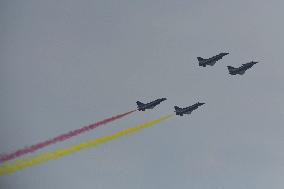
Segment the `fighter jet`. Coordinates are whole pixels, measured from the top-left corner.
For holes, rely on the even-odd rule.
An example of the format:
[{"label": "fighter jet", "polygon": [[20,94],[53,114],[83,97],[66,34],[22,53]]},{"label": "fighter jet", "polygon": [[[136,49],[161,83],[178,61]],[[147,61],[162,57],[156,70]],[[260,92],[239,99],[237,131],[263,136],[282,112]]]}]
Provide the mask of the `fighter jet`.
[{"label": "fighter jet", "polygon": [[178,115],[183,116],[183,114],[191,114],[192,111],[195,110],[201,106],[205,104],[206,103],[202,103],[198,102],[190,106],[185,108],[181,108],[177,106],[174,106],[176,115]]},{"label": "fighter jet", "polygon": [[139,101],[136,102],[137,106],[139,111],[145,111],[147,109],[152,109],[157,105],[161,103],[163,101],[168,100],[165,98],[162,98],[155,100],[151,102],[145,104]]},{"label": "fighter jet", "polygon": [[259,62],[257,62],[252,61],[247,63],[246,63],[241,66],[237,68],[235,68],[231,66],[227,66],[229,73],[229,74],[234,75],[238,75],[236,74],[242,75],[255,64]]},{"label": "fighter jet", "polygon": [[207,59],[201,58],[202,57],[197,57],[199,63],[199,67],[200,66],[206,67],[208,65],[213,66],[217,61],[221,59],[225,56],[229,54],[230,53],[219,53],[219,54]]}]

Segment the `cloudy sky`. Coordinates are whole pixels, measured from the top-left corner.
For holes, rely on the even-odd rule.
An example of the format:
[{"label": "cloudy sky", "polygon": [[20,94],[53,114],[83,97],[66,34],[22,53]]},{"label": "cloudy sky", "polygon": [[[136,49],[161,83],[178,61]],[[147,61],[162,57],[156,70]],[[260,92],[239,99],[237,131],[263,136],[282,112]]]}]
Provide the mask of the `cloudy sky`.
[{"label": "cloudy sky", "polygon": [[[284,91],[283,40],[284,26],[282,20],[284,16],[282,0],[218,0],[214,1],[204,0],[119,0],[83,0],[79,1],[71,0],[0,0],[0,153],[8,152],[49,138],[116,114],[135,109],[137,100],[147,102],[156,98],[165,97],[169,99],[152,110],[136,113],[88,133],[40,151],[50,151],[59,147],[64,147],[115,132],[173,112],[173,105],[184,107],[199,101],[207,103],[189,116],[176,117],[136,134],[113,141],[95,148],[82,151],[63,158],[19,171],[14,174],[0,177],[0,188],[7,189],[74,189],[78,188],[121,189],[165,189],[180,188],[203,189],[268,189],[283,189],[284,185],[284,124]],[[212,67],[198,67],[196,56],[209,57],[220,52],[227,52],[231,53]],[[252,60],[261,62],[241,76],[229,76],[226,65],[237,66]]]}]

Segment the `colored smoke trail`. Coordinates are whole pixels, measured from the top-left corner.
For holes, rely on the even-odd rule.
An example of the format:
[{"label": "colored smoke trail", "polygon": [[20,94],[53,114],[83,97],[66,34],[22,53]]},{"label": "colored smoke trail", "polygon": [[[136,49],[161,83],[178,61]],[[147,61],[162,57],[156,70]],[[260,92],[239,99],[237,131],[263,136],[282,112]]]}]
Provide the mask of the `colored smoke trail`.
[{"label": "colored smoke trail", "polygon": [[128,112],[111,117],[98,122],[87,126],[82,127],[82,128],[71,131],[53,138],[36,144],[23,148],[11,153],[7,154],[2,154],[0,157],[0,162],[3,162],[11,160],[19,157],[24,155],[28,153],[31,153],[50,145],[54,144],[58,142],[61,142],[78,135],[94,129],[98,127],[106,124],[121,118],[132,113],[136,111],[137,110],[133,110]]},{"label": "colored smoke trail", "polygon": [[174,115],[169,115],[144,123],[131,128],[129,128],[122,130],[110,135],[105,136],[95,139],[87,141],[83,143],[77,144],[64,149],[58,149],[52,152],[46,153],[41,154],[25,160],[18,160],[10,164],[6,163],[0,166],[0,176],[3,175],[13,173],[19,170],[34,166],[35,165],[43,163],[47,161],[54,160],[61,157],[71,154],[84,149],[96,147],[97,145],[102,144],[107,142],[139,131],[146,128],[154,125],[158,123],[166,120],[173,116]]}]

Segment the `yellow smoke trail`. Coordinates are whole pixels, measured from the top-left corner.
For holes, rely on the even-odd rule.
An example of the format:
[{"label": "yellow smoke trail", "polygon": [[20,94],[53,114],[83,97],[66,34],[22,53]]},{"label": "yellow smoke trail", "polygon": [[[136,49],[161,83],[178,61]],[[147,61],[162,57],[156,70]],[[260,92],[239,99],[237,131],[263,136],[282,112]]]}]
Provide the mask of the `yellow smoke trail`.
[{"label": "yellow smoke trail", "polygon": [[19,170],[26,168],[31,167],[35,165],[43,163],[50,160],[54,160],[61,157],[71,154],[84,149],[89,148],[95,147],[100,144],[122,137],[126,135],[134,133],[146,128],[154,125],[158,123],[166,120],[173,116],[174,115],[169,115],[138,125],[134,127],[125,129],[117,132],[111,135],[104,136],[99,138],[87,141],[83,143],[77,144],[64,149],[58,149],[52,152],[45,153],[35,156],[31,158],[22,160],[18,160],[12,163],[4,163],[4,164],[0,166],[0,176],[3,175],[13,173]]}]

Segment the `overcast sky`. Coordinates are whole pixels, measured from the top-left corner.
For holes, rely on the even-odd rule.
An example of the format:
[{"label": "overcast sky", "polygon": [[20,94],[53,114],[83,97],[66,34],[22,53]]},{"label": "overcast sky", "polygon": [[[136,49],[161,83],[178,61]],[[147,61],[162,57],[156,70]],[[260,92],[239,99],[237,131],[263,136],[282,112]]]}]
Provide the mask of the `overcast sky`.
[{"label": "overcast sky", "polygon": [[[0,189],[75,189],[79,188],[114,189],[168,189],[179,188],[202,189],[283,189],[284,185],[284,99],[283,32],[284,2],[280,0],[174,0],[119,0],[56,0],[0,0],[0,153],[8,152],[52,137],[65,132],[100,120],[104,118],[136,108],[136,101],[148,102],[157,98],[164,97],[169,99],[152,110],[135,113],[125,118],[59,144],[47,148],[39,152],[50,151],[59,147],[64,147],[108,134],[173,112],[173,105],[184,107],[199,101],[207,103],[188,116],[176,117],[141,132],[112,141],[93,149],[84,150],[62,158],[19,171],[14,174],[0,177]],[[227,65],[236,66],[253,60],[261,62],[241,76],[232,76],[228,74]],[[231,53],[212,67],[198,67],[196,56],[207,58],[221,52]]]}]

